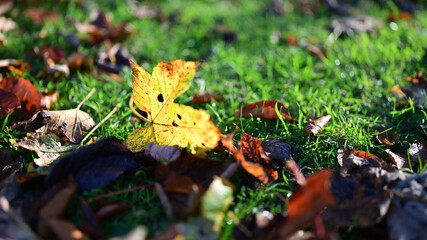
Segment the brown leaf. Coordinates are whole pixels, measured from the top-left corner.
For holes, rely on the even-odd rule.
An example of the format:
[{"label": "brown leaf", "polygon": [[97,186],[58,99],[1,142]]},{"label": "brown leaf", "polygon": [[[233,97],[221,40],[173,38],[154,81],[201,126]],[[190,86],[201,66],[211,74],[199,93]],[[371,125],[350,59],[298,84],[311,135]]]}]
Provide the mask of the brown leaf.
[{"label": "brown leaf", "polygon": [[87,202],[83,197],[80,197],[81,208],[83,213],[83,231],[88,234],[91,238],[92,239],[103,239],[104,231],[97,217]]},{"label": "brown leaf", "polygon": [[244,117],[246,118],[253,117],[257,118],[258,117],[270,120],[275,120],[279,119],[276,112],[275,108],[276,104],[280,114],[284,117],[289,121],[293,120],[289,113],[287,108],[282,103],[275,100],[266,100],[247,105],[240,109],[235,112],[235,116],[238,117]]},{"label": "brown leaf", "polygon": [[98,57],[96,61],[97,66],[103,70],[107,71],[108,72],[118,74],[121,70],[123,66],[131,66],[130,64],[130,60],[135,59],[129,53],[127,49],[122,46],[121,44],[117,43],[106,51],[101,51],[98,53]]},{"label": "brown leaf", "polygon": [[58,18],[58,14],[55,12],[43,9],[44,8],[31,8],[29,9],[28,9],[23,12],[23,16],[25,16],[31,18],[33,22],[39,25],[41,25],[45,23],[47,21],[56,21]]},{"label": "brown leaf", "polygon": [[80,69],[85,70],[91,72],[93,68],[94,64],[94,60],[92,56],[87,56],[83,54],[79,53],[76,52],[71,55],[68,61],[69,62],[68,67],[72,70]]},{"label": "brown leaf", "polygon": [[318,134],[329,121],[331,119],[331,115],[322,116],[322,117],[315,119],[314,119],[309,115],[307,115],[307,125],[304,130],[310,137],[313,137]]},{"label": "brown leaf", "polygon": [[131,205],[125,202],[118,200],[119,201],[114,201],[104,202],[95,206],[94,209],[96,215],[99,220],[102,221],[117,215],[131,208]]},{"label": "brown leaf", "polygon": [[314,56],[320,60],[322,60],[322,61],[327,58],[327,56],[326,49],[322,48],[320,48],[316,46],[310,44],[307,48],[309,53],[313,56]]},{"label": "brown leaf", "polygon": [[153,143],[149,143],[143,150],[145,154],[149,155],[160,163],[163,164],[169,163],[174,161],[178,159],[182,154],[182,149],[175,145],[174,146],[162,145],[157,145]]},{"label": "brown leaf", "polygon": [[380,26],[383,25],[383,21],[378,19],[366,16],[358,16],[354,17],[347,17],[333,20],[330,25],[329,28],[332,30],[336,37],[343,35],[351,36],[357,33],[372,32]]},{"label": "brown leaf", "polygon": [[298,46],[299,42],[297,36],[292,34],[289,34],[286,38],[286,44],[292,46]]},{"label": "brown leaf", "polygon": [[3,68],[8,70],[21,76],[26,70],[30,68],[30,64],[22,60],[10,59],[2,59],[4,60],[0,60],[0,67],[3,71]]},{"label": "brown leaf", "polygon": [[60,133],[64,134],[69,141],[73,143],[79,143],[83,139],[83,135],[82,131],[89,131],[95,124],[91,116],[85,112],[76,109],[67,110],[51,111],[44,110],[39,112],[30,119],[26,121],[20,122],[15,124],[10,128],[13,130],[24,129],[28,132],[45,133],[49,131],[54,131],[58,130]]},{"label": "brown leaf", "polygon": [[4,17],[5,16],[0,16],[0,32],[7,32],[15,28],[16,26],[16,24],[12,19]]},{"label": "brown leaf", "polygon": [[125,39],[133,32],[129,25],[125,23],[121,23],[115,26],[111,22],[111,21],[103,12],[99,11],[93,11],[90,18],[91,22],[90,24],[82,23],[76,23],[77,32],[89,34],[87,41],[92,44],[98,44],[108,39],[114,42],[120,41]]},{"label": "brown leaf", "polygon": [[404,167],[409,167],[409,165],[407,160],[408,159],[392,152],[390,149],[387,149],[385,150],[388,156],[392,162],[396,165],[397,169],[400,169]]},{"label": "brown leaf", "polygon": [[399,136],[398,134],[394,134],[394,131],[391,129],[387,129],[383,127],[381,127],[377,129],[377,133],[378,132],[380,133],[376,135],[375,136],[379,143],[389,145],[394,145],[394,144],[397,140],[398,142]]},{"label": "brown leaf", "polygon": [[241,156],[233,154],[236,160],[240,162],[242,166],[246,171],[265,184],[273,182],[278,179],[278,173],[272,166],[269,158],[265,154],[262,148],[260,140],[249,135],[244,133],[240,142],[241,147],[240,150],[243,156],[243,159]]},{"label": "brown leaf", "polygon": [[19,113],[26,117],[32,116],[40,110],[42,96],[41,94],[34,85],[24,78],[18,77],[9,76],[4,78],[0,82],[0,88],[13,93],[16,95],[21,103],[22,108],[15,111]]},{"label": "brown leaf", "polygon": [[48,223],[50,227],[57,237],[61,240],[90,240],[90,238],[77,228],[74,224],[69,221],[64,220],[59,218],[53,218],[48,220]]},{"label": "brown leaf", "polygon": [[1,89],[0,90],[0,116],[3,117],[11,114],[15,108],[20,108],[21,106],[20,102],[18,98],[14,93]]},{"label": "brown leaf", "polygon": [[398,87],[393,87],[392,89],[393,94],[395,94],[398,99],[402,99],[407,101],[407,98],[411,98],[414,104],[418,107],[422,108],[426,108],[426,100],[425,96],[427,92],[427,81],[422,72],[420,72],[414,76],[410,76],[405,79],[408,83],[409,81],[411,85],[408,89],[408,87],[401,87],[400,90],[401,90],[399,94],[398,90]]},{"label": "brown leaf", "polygon": [[346,175],[349,170],[356,166],[369,166],[385,168],[387,165],[383,160],[374,155],[367,152],[354,150],[347,150],[339,149],[338,152],[337,156],[338,162],[341,167],[339,172],[343,175]]},{"label": "brown leaf", "polygon": [[291,148],[291,143],[285,141],[280,139],[274,139],[270,140],[261,140],[261,145],[264,152],[266,156],[270,158],[272,160],[279,163],[284,164],[288,161],[293,159],[292,154],[293,154],[295,150]]},{"label": "brown leaf", "polygon": [[15,212],[13,207],[10,204],[6,197],[0,195],[0,220],[1,218],[0,227],[1,230],[0,234],[0,238],[3,239],[27,240],[35,240],[39,239],[32,231],[30,227],[27,224],[17,212]]},{"label": "brown leaf", "polygon": [[62,63],[66,61],[65,54],[63,50],[60,47],[51,45],[44,45],[40,47],[34,47],[30,53],[28,54],[33,57],[48,58],[52,59],[55,63]]},{"label": "brown leaf", "polygon": [[331,179],[333,176],[333,172],[330,170],[321,170],[317,171],[306,179],[306,186],[301,186],[298,190],[294,192],[292,196],[289,200],[287,207],[290,219],[301,219],[304,215],[308,216],[306,218],[311,219],[315,214],[320,212],[324,207],[329,206],[335,202],[334,197],[331,193],[330,189],[331,187]]},{"label": "brown leaf", "polygon": [[198,104],[209,103],[214,99],[219,102],[223,101],[222,100],[222,98],[217,95],[218,94],[212,93],[203,92],[199,94],[195,93],[193,93],[192,103]]},{"label": "brown leaf", "polygon": [[390,12],[387,17],[387,21],[392,22],[399,20],[411,20],[413,17],[411,13],[406,11],[401,11],[397,13]]},{"label": "brown leaf", "polygon": [[6,13],[13,7],[14,3],[14,1],[12,0],[4,0],[0,2],[0,15],[2,15]]}]

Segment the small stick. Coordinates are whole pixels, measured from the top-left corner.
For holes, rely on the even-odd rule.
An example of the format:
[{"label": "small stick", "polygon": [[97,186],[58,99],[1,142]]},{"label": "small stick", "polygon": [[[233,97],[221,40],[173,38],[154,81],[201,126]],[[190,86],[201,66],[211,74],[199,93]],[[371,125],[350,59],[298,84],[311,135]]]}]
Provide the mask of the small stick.
[{"label": "small stick", "polygon": [[136,111],[133,107],[133,104],[134,100],[132,95],[129,101],[129,106],[131,110],[137,117],[146,122],[150,123],[152,121],[150,121],[146,118],[144,117]]},{"label": "small stick", "polygon": [[95,88],[92,88],[90,92],[88,94],[84,99],[84,100],[80,102],[76,109],[79,110],[84,103],[86,101],[93,95],[96,90]]},{"label": "small stick", "polygon": [[117,111],[120,106],[120,102],[119,104],[117,104],[113,110],[99,123],[93,128],[81,142],[80,145],[83,146],[84,142],[88,139],[90,135],[94,133],[97,129],[98,128],[107,120]]},{"label": "small stick", "polygon": [[148,183],[150,184],[145,184],[133,187],[132,188],[124,189],[109,193],[96,196],[94,199],[95,200],[99,200],[101,199],[126,193],[143,189],[147,187],[153,186],[155,184],[153,183]]}]

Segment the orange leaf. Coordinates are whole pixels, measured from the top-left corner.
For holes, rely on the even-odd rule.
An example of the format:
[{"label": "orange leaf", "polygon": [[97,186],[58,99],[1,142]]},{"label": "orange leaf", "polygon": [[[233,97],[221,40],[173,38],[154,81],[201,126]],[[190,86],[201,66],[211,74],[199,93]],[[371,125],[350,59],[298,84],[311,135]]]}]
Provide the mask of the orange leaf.
[{"label": "orange leaf", "polygon": [[14,108],[20,107],[21,106],[20,102],[18,98],[15,94],[5,90],[1,89],[0,90],[0,116],[4,117],[12,113]]},{"label": "orange leaf", "polygon": [[275,100],[266,100],[247,105],[241,109],[237,110],[235,114],[236,117],[246,117],[244,118],[252,117],[258,117],[270,120],[275,120],[279,119],[275,109],[276,103],[279,110],[280,114],[284,117],[289,121],[293,120],[284,104]]},{"label": "orange leaf", "polygon": [[222,101],[222,98],[217,95],[218,94],[204,92],[199,94],[195,93],[193,94],[192,103],[199,104],[205,103],[209,103],[214,99],[219,102]]}]

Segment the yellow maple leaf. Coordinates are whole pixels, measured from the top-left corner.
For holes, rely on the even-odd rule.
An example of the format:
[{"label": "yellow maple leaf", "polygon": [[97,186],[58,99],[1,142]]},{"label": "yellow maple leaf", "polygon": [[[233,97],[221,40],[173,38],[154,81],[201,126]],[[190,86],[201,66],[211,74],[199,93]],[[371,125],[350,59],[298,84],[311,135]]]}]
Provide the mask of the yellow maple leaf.
[{"label": "yellow maple leaf", "polygon": [[131,60],[132,69],[134,77],[132,86],[134,95],[134,101],[138,108],[147,114],[150,125],[145,127],[139,128],[130,134],[125,142],[130,150],[136,152],[142,150],[148,143],[152,142],[163,145],[177,145],[184,148],[188,146],[192,153],[200,154],[209,149],[215,148],[220,138],[220,131],[212,122],[208,113],[202,110],[198,110],[188,106],[174,103],[173,100],[188,89],[191,82],[200,63],[181,60],[175,60],[169,63],[167,62],[161,62],[153,69],[152,76],[141,67]]}]

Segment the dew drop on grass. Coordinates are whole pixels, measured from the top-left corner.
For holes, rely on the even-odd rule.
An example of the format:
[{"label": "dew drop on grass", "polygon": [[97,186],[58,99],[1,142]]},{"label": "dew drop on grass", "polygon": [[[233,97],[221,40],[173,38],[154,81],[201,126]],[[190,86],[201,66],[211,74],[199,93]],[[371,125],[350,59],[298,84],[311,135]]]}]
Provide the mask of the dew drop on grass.
[{"label": "dew drop on grass", "polygon": [[398,25],[394,22],[390,22],[390,25],[389,25],[391,29],[395,31],[398,30]]},{"label": "dew drop on grass", "polygon": [[335,59],[335,65],[339,66],[340,64],[340,63],[339,59]]}]

